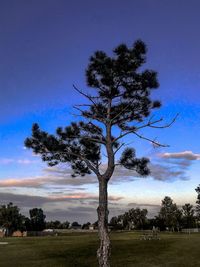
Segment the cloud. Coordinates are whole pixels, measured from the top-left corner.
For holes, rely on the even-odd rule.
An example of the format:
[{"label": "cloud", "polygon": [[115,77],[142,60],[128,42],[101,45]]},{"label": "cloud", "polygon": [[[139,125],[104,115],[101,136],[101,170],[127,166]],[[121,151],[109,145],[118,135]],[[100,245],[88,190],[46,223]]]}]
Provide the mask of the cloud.
[{"label": "cloud", "polygon": [[[20,194],[0,192],[0,204],[4,203],[11,202],[17,203],[26,207],[32,206],[37,205],[35,206],[40,206],[46,203],[50,203],[65,202],[67,203],[78,202],[85,200],[89,203],[89,202],[98,201],[98,195],[96,194],[87,193],[83,192],[77,192],[65,194],[57,194],[53,193],[46,196],[38,196],[34,195]],[[110,202],[120,201],[124,197],[120,196],[114,196],[110,195],[108,198]]]},{"label": "cloud", "polygon": [[152,164],[150,168],[151,168],[151,176],[155,179],[164,181],[168,180],[172,181],[178,179],[185,180],[189,179],[187,175],[187,171],[194,161],[199,160],[200,160],[200,154],[196,154],[191,151],[182,151],[184,152],[166,153],[162,153],[157,155],[158,157],[156,164]]},{"label": "cloud", "polygon": [[157,162],[149,163],[150,175],[146,177],[143,177],[133,170],[129,170],[119,166],[116,167],[113,175],[110,181],[111,184],[119,184],[123,182],[131,182],[140,179],[146,179],[150,177],[151,177],[155,180],[164,181],[172,181],[176,179],[186,180],[187,178],[186,174],[185,173],[187,168],[190,164],[189,165],[185,163],[181,162],[177,162],[177,163],[173,162],[172,164],[168,162],[167,166],[166,164],[166,160],[160,160]]},{"label": "cloud", "polygon": [[168,166],[161,164],[151,164],[150,167],[151,174],[150,175],[153,179],[161,181],[174,181],[175,179],[179,179],[184,180],[188,179],[188,178],[185,173],[186,173],[186,168],[182,168],[178,165],[174,167],[175,166],[166,165]]},{"label": "cloud", "polygon": [[58,185],[60,190],[61,189],[67,186],[77,187],[90,184],[94,184],[97,183],[97,179],[93,176],[89,176],[72,178],[71,176],[67,175],[63,174],[65,175],[58,175],[60,176],[55,175],[51,175],[47,176],[47,175],[36,177],[31,177],[23,179],[19,178],[21,179],[16,178],[0,180],[0,187],[4,188],[9,187],[13,187],[32,188],[42,188],[44,189],[50,186],[51,187],[56,188]]},{"label": "cloud", "polygon": [[[52,189],[61,191],[77,190],[78,188],[82,191],[86,189],[82,186],[93,185],[98,186],[97,178],[93,175],[87,175],[84,177],[77,177],[73,178],[69,173],[69,169],[64,170],[54,169],[55,170],[45,169],[44,176],[29,177],[24,179],[20,178],[15,178],[0,180],[0,188],[32,188],[46,190]],[[149,164],[149,167],[151,171],[151,177],[156,180],[162,181],[173,180],[174,178],[179,179],[185,180],[187,178],[185,174],[187,169],[188,165],[177,164],[173,163],[173,164],[164,165],[161,161],[160,163]],[[110,181],[110,184],[119,184],[123,182],[129,182],[134,181],[138,179],[145,179],[134,171],[128,170],[121,167],[117,167]]]},{"label": "cloud", "polygon": [[1,180],[0,183],[0,187],[4,187],[2,188],[9,187],[19,187],[32,188],[36,188],[46,186],[47,184],[51,184],[55,182],[55,183],[58,182],[52,179],[53,178],[45,177],[33,177],[35,178],[17,179],[9,179]]},{"label": "cloud", "polygon": [[118,184],[122,182],[131,182],[140,179],[146,179],[150,177],[151,177],[155,180],[162,181],[172,181],[178,179],[185,180],[189,178],[186,175],[186,171],[188,166],[190,166],[191,165],[184,162],[168,162],[166,165],[166,161],[160,160],[160,161],[152,163],[149,164],[150,174],[148,177],[143,177],[140,175],[135,171],[124,169],[126,168],[117,167],[113,176],[110,182],[113,184]]},{"label": "cloud", "polygon": [[196,154],[191,151],[182,151],[184,152],[170,153],[163,153],[159,155],[161,158],[172,159],[177,159],[192,160],[190,161],[195,160],[200,160],[200,154]]},{"label": "cloud", "polygon": [[7,164],[11,164],[15,163],[25,165],[34,163],[36,162],[28,159],[20,159],[4,158],[0,158],[0,164],[7,165]]},{"label": "cloud", "polygon": [[[39,188],[44,189],[55,188],[59,187],[61,191],[68,186],[67,191],[71,186],[71,190],[74,189],[83,187],[85,185],[98,185],[97,178],[93,175],[87,175],[83,177],[79,177],[73,178],[71,175],[71,169],[66,167],[60,166],[62,167],[50,167],[43,169],[43,175],[38,177],[30,177],[23,179],[16,179],[18,178],[0,180],[0,188]],[[174,181],[178,179],[184,180],[188,179],[187,175],[187,171],[190,166],[194,160],[200,160],[200,154],[195,154],[191,151],[184,151],[177,153],[163,153],[156,156],[158,157],[153,159],[149,166],[151,173],[151,177],[156,180],[163,181]],[[113,175],[110,181],[111,184],[118,184],[124,182],[129,182],[133,181],[137,179],[141,179],[140,175],[134,171],[125,169],[124,167],[117,166]],[[0,159],[0,163],[8,164],[14,161],[13,159],[8,159]],[[23,164],[28,164],[32,161],[25,159],[23,160],[17,160],[18,163]],[[105,171],[106,165],[102,163],[101,170],[102,172]],[[84,191],[84,188],[80,189]]]},{"label": "cloud", "polygon": [[1,158],[0,160],[0,164],[9,164],[14,162],[14,160],[9,158]]},{"label": "cloud", "polygon": [[34,161],[27,159],[20,159],[16,161],[18,164],[26,164],[24,165],[28,164],[32,164]]},{"label": "cloud", "polygon": [[[55,196],[50,194],[47,196],[33,196],[25,194],[19,194],[0,192],[0,204],[6,204],[12,202],[20,208],[22,213],[28,216],[28,213],[31,208],[38,207],[43,209],[46,216],[47,214],[47,220],[55,220],[57,219],[63,221],[69,220],[70,222],[77,221],[81,222],[81,223],[89,221],[93,222],[97,220],[97,214],[96,210],[98,205],[98,194],[91,194],[79,192],[70,193],[66,195]],[[122,197],[114,196],[110,196],[108,202],[113,204],[118,201],[122,199]]]},{"label": "cloud", "polygon": [[19,207],[22,213],[27,216],[29,215],[29,210],[36,207],[43,209],[45,215],[47,215],[47,220],[55,220],[57,219],[63,221],[69,220],[70,222],[75,221],[84,222],[88,217],[93,221],[96,215],[95,206],[90,206],[87,202],[81,203],[82,199],[86,200],[89,196],[91,200],[96,199],[96,196],[80,195],[70,195],[64,198],[58,197],[57,198],[38,196],[33,196],[22,194],[21,195],[10,193],[4,193],[0,192],[0,204],[6,204],[12,202]]},{"label": "cloud", "polygon": [[160,205],[156,204],[142,203],[137,203],[133,202],[135,203],[128,203],[128,207],[134,208],[139,207],[139,208],[144,207],[151,207],[160,208]]},{"label": "cloud", "polygon": [[[67,200],[71,199],[74,200],[86,200],[84,199],[89,200],[98,200],[99,197],[97,195],[77,192],[73,194],[73,193],[65,195],[58,196],[52,195],[54,196],[50,196],[47,198],[51,201],[54,201],[58,202]],[[109,201],[118,201],[124,198],[122,197],[110,196],[108,197]]]},{"label": "cloud", "polygon": [[[163,181],[171,181],[179,179],[184,180],[188,179],[186,172],[191,163],[192,162],[184,159],[178,160],[180,159],[174,159],[172,160],[168,158],[162,157],[159,155],[156,159],[152,159],[152,163],[148,164],[151,172],[150,178],[151,177],[156,180]],[[67,179],[64,184],[75,186],[89,184],[97,184],[97,178],[93,175],[86,175],[85,177],[81,177],[71,178],[71,172],[70,168],[51,167],[44,169],[44,172],[55,177]],[[119,184],[123,182],[129,182],[134,181],[140,179],[149,178],[147,177],[141,177],[136,171],[132,170],[124,169],[126,168],[120,166],[116,166],[114,173],[110,181],[110,184]],[[101,172],[104,172],[106,168],[106,164],[101,164]]]},{"label": "cloud", "polygon": [[84,223],[88,222],[88,221],[92,223],[96,221],[97,221],[97,215],[96,208],[94,207],[85,207],[79,206],[81,207],[75,207],[64,210],[65,209],[57,209],[49,210],[45,211],[45,215],[47,216],[47,220],[53,220],[68,221],[72,223],[72,222],[77,221],[80,223]]}]

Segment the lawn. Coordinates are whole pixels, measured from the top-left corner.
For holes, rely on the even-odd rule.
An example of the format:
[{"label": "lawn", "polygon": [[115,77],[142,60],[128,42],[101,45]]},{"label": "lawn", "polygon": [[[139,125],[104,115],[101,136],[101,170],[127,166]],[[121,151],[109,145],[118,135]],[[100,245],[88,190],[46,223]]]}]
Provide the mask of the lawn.
[{"label": "lawn", "polygon": [[[70,233],[62,236],[52,237],[36,237],[32,238],[28,237],[22,238],[1,238],[0,242],[6,241],[9,245],[0,245],[0,266],[3,267],[84,267],[93,267],[97,266],[96,261],[96,249],[98,245],[97,234],[95,233]],[[184,267],[200,266],[200,234],[160,234],[161,240],[139,240],[139,233],[129,232],[122,233],[111,233],[112,245],[112,267],[129,267],[133,266],[142,267],[156,267],[160,266],[165,267]]]}]

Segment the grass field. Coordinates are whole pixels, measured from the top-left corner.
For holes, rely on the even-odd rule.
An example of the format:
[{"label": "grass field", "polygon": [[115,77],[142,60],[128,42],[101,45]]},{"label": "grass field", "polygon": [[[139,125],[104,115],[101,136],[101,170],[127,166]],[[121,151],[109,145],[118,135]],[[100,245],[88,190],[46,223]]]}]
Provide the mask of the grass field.
[{"label": "grass field", "polygon": [[[98,245],[97,234],[95,233],[70,233],[63,236],[52,237],[16,238],[4,238],[0,239],[0,242],[6,241],[9,245],[0,245],[0,267],[85,267],[93,267],[97,266],[96,259],[96,249]],[[196,267],[200,266],[200,234],[160,234],[161,240],[139,240],[140,234],[131,232],[126,232],[122,233],[111,233],[112,245],[112,267],[129,267],[133,266],[142,267],[156,267],[160,266],[165,267]]]}]

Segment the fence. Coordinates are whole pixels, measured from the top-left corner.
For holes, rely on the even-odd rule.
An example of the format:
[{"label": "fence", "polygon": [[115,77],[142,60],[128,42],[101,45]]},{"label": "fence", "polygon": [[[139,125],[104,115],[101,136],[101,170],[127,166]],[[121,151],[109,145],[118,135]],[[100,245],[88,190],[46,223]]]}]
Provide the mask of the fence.
[{"label": "fence", "polygon": [[182,228],[181,232],[190,234],[191,233],[196,233],[200,232],[200,228],[188,228],[186,229],[187,228],[183,229]]}]

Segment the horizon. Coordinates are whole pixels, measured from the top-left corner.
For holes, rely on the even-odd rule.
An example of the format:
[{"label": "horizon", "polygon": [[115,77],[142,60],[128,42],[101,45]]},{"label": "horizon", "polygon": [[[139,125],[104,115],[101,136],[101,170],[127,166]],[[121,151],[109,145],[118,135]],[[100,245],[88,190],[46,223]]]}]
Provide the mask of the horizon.
[{"label": "horizon", "polygon": [[197,196],[195,189],[200,183],[198,175],[200,171],[200,146],[198,140],[200,125],[200,93],[199,52],[200,38],[197,34],[200,21],[199,12],[200,2],[181,3],[177,0],[170,3],[161,2],[156,0],[151,3],[147,0],[137,1],[127,1],[125,5],[118,1],[112,0],[108,3],[104,0],[99,3],[89,0],[82,3],[75,1],[68,3],[62,0],[56,1],[43,0],[39,3],[21,0],[16,3],[0,2],[0,28],[1,32],[0,53],[1,58],[0,67],[0,102],[1,106],[0,127],[0,205],[11,202],[20,207],[22,214],[27,214],[28,210],[34,207],[42,208],[47,217],[47,221],[57,219],[61,221],[95,222],[97,219],[96,210],[98,203],[98,189],[97,180],[93,175],[82,177],[71,178],[70,168],[65,166],[50,167],[38,157],[24,147],[24,141],[31,133],[32,124],[37,122],[43,130],[54,133],[57,127],[67,125],[74,120],[72,105],[85,101],[73,89],[73,84],[82,89],[88,90],[85,79],[85,70],[94,51],[102,50],[111,55],[114,48],[121,43],[131,45],[138,39],[144,40],[148,49],[145,67],[157,71],[160,87],[152,94],[152,98],[161,100],[162,106],[155,114],[156,118],[163,117],[167,124],[178,114],[179,115],[171,127],[166,129],[144,131],[149,136],[171,147],[159,148],[144,140],[129,138],[125,140],[136,148],[136,155],[150,158],[151,176],[142,178],[130,171],[117,168],[109,186],[109,203],[110,217],[118,215],[131,208],[140,207],[147,208],[152,216],[156,213],[162,199],[169,195],[179,207],[187,203],[195,204]]}]

